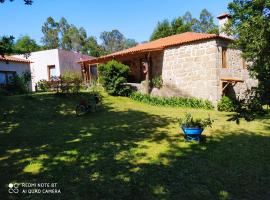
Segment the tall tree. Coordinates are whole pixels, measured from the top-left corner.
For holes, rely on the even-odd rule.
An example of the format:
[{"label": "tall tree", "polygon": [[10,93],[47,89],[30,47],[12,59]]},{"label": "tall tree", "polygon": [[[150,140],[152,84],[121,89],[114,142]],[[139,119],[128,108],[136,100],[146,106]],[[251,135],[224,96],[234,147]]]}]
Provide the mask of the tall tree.
[{"label": "tall tree", "polygon": [[183,33],[189,31],[191,31],[191,23],[184,23],[184,22],[182,17],[179,17],[175,19],[171,22],[171,28],[173,36],[175,34]]},{"label": "tall tree", "polygon": [[212,14],[206,9],[203,9],[200,14],[199,20],[197,21],[198,25],[196,31],[203,33],[218,33],[218,27],[214,22],[214,18]]},{"label": "tall tree", "polygon": [[6,54],[10,54],[14,53],[14,47],[13,49],[14,41],[14,37],[12,36],[4,36],[0,37],[0,56],[4,56]]},{"label": "tall tree", "polygon": [[61,34],[61,37],[63,37],[66,32],[67,32],[70,27],[70,25],[64,17],[62,17],[59,22],[59,30]]},{"label": "tall tree", "polygon": [[124,49],[125,47],[125,49],[133,47],[137,45],[138,43],[133,39],[125,39]]},{"label": "tall tree", "polygon": [[73,25],[71,25],[64,33],[61,41],[61,45],[63,49],[76,51],[79,52],[80,52],[87,38],[87,35],[85,29],[81,27],[82,28],[78,29]]},{"label": "tall tree", "polygon": [[158,22],[158,23],[153,32],[151,35],[150,40],[151,41],[161,38],[163,38],[169,36],[173,34],[172,31],[171,25],[169,21],[167,20],[163,20],[162,22]]},{"label": "tall tree", "polygon": [[28,53],[40,50],[40,46],[38,45],[34,39],[32,39],[27,35],[24,36],[18,39],[14,45],[14,47],[15,51],[24,53]]},{"label": "tall tree", "polygon": [[248,116],[252,116],[250,112],[256,113],[255,111],[262,109],[262,104],[270,104],[270,27],[270,0],[234,0],[228,7],[232,17],[227,27],[228,34],[235,35],[237,36],[234,45],[242,50],[243,56],[249,63],[248,68],[249,72],[254,78],[258,79],[258,86],[255,91],[255,95],[250,96],[249,100],[246,105],[239,110],[239,114],[247,119]]},{"label": "tall tree", "polygon": [[90,56],[99,57],[103,55],[105,55],[105,51],[103,47],[98,44],[96,38],[92,36],[88,38],[87,38],[81,51],[82,53],[90,55]]},{"label": "tall tree", "polygon": [[176,18],[170,22],[171,21],[165,20],[161,21],[163,22],[158,22],[158,23],[152,34],[150,38],[151,41],[154,40],[165,37],[189,31],[207,33],[218,33],[218,26],[214,24],[214,18],[210,12],[205,9],[203,9],[200,14],[200,18],[198,19],[193,18],[190,12],[186,12],[183,16]]},{"label": "tall tree", "polygon": [[59,23],[55,21],[52,17],[48,17],[47,20],[42,27],[42,31],[44,35],[42,39],[42,43],[43,43],[45,48],[47,49],[58,48],[60,43],[59,34]]},{"label": "tall tree", "polygon": [[116,30],[108,31],[110,32],[105,31],[101,33],[100,38],[102,40],[102,44],[105,50],[109,53],[110,53],[124,49],[125,42],[125,38],[123,34],[118,30],[114,29]]}]

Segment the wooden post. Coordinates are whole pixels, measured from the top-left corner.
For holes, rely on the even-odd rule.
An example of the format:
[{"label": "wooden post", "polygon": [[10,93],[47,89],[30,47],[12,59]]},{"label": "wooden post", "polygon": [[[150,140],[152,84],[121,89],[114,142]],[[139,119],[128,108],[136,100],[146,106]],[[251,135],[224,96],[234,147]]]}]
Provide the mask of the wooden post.
[{"label": "wooden post", "polygon": [[145,66],[146,76],[145,80],[146,82],[146,94],[149,94],[150,92],[150,83],[149,85],[150,79],[150,71],[151,67],[150,64],[151,66],[150,57],[150,52],[149,52],[146,57],[146,62]]},{"label": "wooden post", "polygon": [[83,83],[85,81],[84,76],[84,66],[85,66],[83,62],[81,65],[81,71]]},{"label": "wooden post", "polygon": [[87,66],[85,67],[87,80],[85,81],[88,83],[90,83],[90,77],[89,70],[90,66]]}]

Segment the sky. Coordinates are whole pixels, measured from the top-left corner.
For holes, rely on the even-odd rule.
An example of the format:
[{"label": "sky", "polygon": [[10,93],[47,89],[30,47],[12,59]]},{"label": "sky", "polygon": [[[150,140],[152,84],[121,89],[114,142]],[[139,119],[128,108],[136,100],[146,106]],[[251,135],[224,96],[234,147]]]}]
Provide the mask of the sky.
[{"label": "sky", "polygon": [[69,23],[79,27],[83,27],[86,29],[88,36],[95,36],[99,41],[99,36],[102,31],[110,31],[117,28],[127,38],[132,38],[139,42],[145,41],[149,40],[150,36],[154,29],[158,21],[165,19],[171,20],[176,17],[181,16],[187,11],[190,11],[194,17],[198,18],[201,10],[205,8],[209,11],[216,17],[221,13],[227,11],[227,7],[229,0],[145,0],[35,0],[31,6],[25,6],[23,0],[15,0],[12,2],[7,1],[0,5],[0,36],[7,35],[13,35],[16,39],[26,34],[40,43],[42,36],[41,27],[49,16],[53,17],[56,21],[63,17],[65,17]]}]

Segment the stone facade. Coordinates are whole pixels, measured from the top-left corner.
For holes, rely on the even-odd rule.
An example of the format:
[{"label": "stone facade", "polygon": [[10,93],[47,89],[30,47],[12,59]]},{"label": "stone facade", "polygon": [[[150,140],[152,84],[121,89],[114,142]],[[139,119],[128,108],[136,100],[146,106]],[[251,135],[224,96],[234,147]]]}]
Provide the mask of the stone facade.
[{"label": "stone facade", "polygon": [[[163,51],[155,52],[151,52],[151,66],[150,79],[156,76],[162,76],[163,82],[163,86],[161,89],[153,88],[151,91],[151,95],[165,96],[176,96],[193,97],[210,100],[215,106],[224,93],[223,89],[224,85],[224,78],[241,80],[244,82],[231,83],[226,87],[231,97],[238,98],[244,98],[246,90],[257,85],[257,81],[250,78],[248,71],[245,67],[243,58],[241,56],[241,51],[229,47],[229,40],[217,39],[209,39],[176,46],[170,47]],[[145,59],[145,55],[135,55],[117,60],[131,67],[130,68],[130,77],[129,82],[138,83],[134,85],[142,92],[146,92],[144,84],[137,85],[145,80],[145,76],[142,72],[141,63]],[[222,68],[222,48],[228,49],[226,51],[226,68]]]},{"label": "stone facade", "polygon": [[216,66],[217,60],[217,47],[215,39],[210,41],[204,41],[178,46],[168,48],[164,52],[162,77],[164,82],[164,87],[171,89],[176,92],[172,95],[178,95],[188,97],[195,97],[204,99],[208,99],[212,102],[216,102],[219,98],[217,93],[218,91],[218,80],[217,78],[218,70]]},{"label": "stone facade", "polygon": [[[242,80],[245,82],[240,82],[236,83],[232,88],[232,84],[230,87],[230,96],[236,98],[241,98],[239,99],[245,98],[245,92],[253,87],[257,86],[258,83],[257,80],[251,78],[247,69],[246,70],[246,65],[245,61],[242,57],[241,55],[241,51],[236,49],[228,48],[229,44],[228,42],[222,41],[217,41],[217,49],[218,47],[217,59],[218,77],[219,81],[222,77],[231,78],[237,78]],[[227,61],[226,59],[227,66],[226,68],[222,68],[222,56],[221,52],[223,47],[227,48]],[[222,95],[222,84],[220,80],[219,85],[218,96],[221,97]]]},{"label": "stone facade", "polygon": [[[151,91],[153,95],[171,96],[180,96],[201,98],[210,100],[215,106],[218,100],[222,97],[223,91],[222,89],[223,85],[221,79],[225,77],[228,78],[234,78],[243,80],[244,82],[239,82],[235,84],[230,84],[232,90],[235,98],[243,98],[246,90],[257,85],[257,81],[250,78],[248,71],[245,67],[244,62],[241,56],[241,51],[229,48],[228,47],[229,43],[222,40],[210,40],[206,41],[201,41],[183,45],[167,48],[163,54],[163,59],[152,59],[153,63],[152,71],[155,71],[155,66],[162,66],[161,71],[164,84],[163,88],[159,90],[155,89]],[[227,48],[226,59],[227,57],[227,68],[222,68],[222,48]]]}]

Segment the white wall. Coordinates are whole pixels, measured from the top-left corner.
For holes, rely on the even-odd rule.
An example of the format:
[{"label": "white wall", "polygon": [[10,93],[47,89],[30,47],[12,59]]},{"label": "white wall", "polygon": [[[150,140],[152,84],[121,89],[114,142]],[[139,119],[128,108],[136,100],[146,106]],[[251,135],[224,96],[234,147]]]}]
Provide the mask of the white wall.
[{"label": "white wall", "polygon": [[11,61],[10,60],[7,64],[5,61],[0,61],[0,71],[16,71],[17,73],[17,75],[21,75],[22,73],[26,71],[30,71],[30,63],[15,62]]},{"label": "white wall", "polygon": [[[58,76],[60,75],[60,71],[58,55],[58,49],[53,49],[51,50],[47,50],[43,51],[33,52],[31,54],[27,59],[33,62],[30,66],[31,66],[32,80],[32,90],[35,91],[35,86],[37,82],[43,79],[48,80],[48,65],[55,65],[57,77]],[[26,58],[22,55],[18,55],[15,57]]]},{"label": "white wall", "polygon": [[[31,66],[31,70],[33,78],[32,83],[32,90],[35,91],[35,86],[37,82],[43,79],[48,80],[48,66],[51,65],[55,65],[56,71],[56,76],[60,76],[65,71],[76,71],[80,72],[81,70],[80,64],[76,63],[81,59],[79,58],[88,59],[92,57],[73,52],[57,49],[50,49],[52,50],[47,50],[35,52],[32,52],[30,56],[29,55],[28,60],[32,61]],[[18,55],[15,57],[23,58],[25,59],[23,55]]]}]

